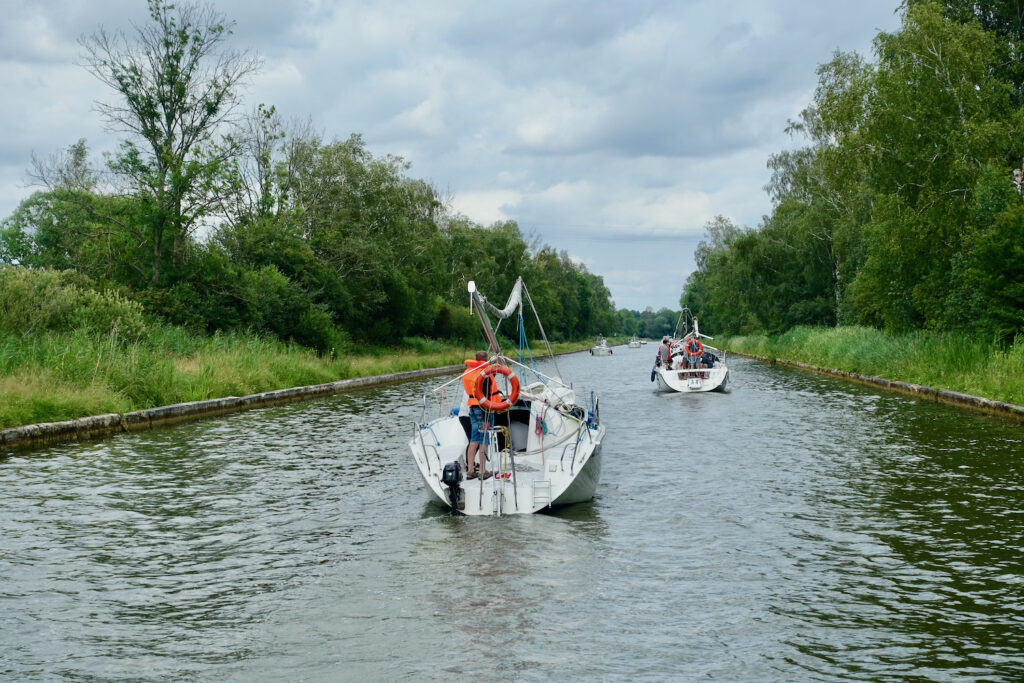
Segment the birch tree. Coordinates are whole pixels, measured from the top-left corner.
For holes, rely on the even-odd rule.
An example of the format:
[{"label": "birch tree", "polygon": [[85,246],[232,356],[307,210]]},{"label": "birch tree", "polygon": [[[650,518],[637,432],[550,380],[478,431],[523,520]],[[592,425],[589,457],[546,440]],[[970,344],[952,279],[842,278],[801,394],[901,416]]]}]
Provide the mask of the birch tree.
[{"label": "birch tree", "polygon": [[117,99],[96,106],[110,128],[128,135],[109,165],[143,207],[138,238],[151,249],[150,283],[160,284],[169,248],[172,263],[179,263],[187,242],[216,204],[216,171],[236,152],[231,145],[212,145],[219,130],[233,121],[245,80],[260,66],[257,57],[231,48],[228,44],[232,24],[211,6],[188,2],[174,5],[166,0],[149,0],[149,22],[132,26],[131,32],[100,30],[80,41],[84,49],[84,67],[116,92]]}]

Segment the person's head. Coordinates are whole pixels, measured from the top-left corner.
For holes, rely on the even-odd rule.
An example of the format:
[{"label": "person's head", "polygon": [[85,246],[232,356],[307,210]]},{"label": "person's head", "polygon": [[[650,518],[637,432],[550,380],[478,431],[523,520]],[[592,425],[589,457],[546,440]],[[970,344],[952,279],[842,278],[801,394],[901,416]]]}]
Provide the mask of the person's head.
[{"label": "person's head", "polygon": [[476,360],[481,361],[486,361],[488,357],[487,352],[485,351],[477,351],[475,356]]},{"label": "person's head", "polygon": [[664,336],[662,342],[666,344],[669,342],[669,338],[668,336]]}]

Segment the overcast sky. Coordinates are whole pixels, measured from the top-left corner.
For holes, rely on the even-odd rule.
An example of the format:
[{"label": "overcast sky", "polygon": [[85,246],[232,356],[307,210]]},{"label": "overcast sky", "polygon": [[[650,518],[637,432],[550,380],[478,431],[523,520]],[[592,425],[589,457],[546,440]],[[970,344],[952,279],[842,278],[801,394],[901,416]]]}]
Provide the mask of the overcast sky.
[{"label": "overcast sky", "polygon": [[[817,68],[838,49],[870,56],[873,36],[899,27],[898,0],[567,1],[447,0],[217,0],[213,4],[235,23],[233,45],[260,54],[265,64],[247,90],[247,104],[274,104],[285,119],[310,120],[329,139],[361,133],[374,155],[399,154],[413,165],[408,175],[429,181],[450,199],[454,209],[482,225],[511,218],[526,234],[565,252],[604,278],[618,308],[676,307],[705,223],[718,213],[753,228],[771,208],[764,187],[768,155],[795,145],[783,129],[812,100]],[[114,95],[81,67],[79,38],[99,28],[126,29],[147,19],[145,0],[0,0],[0,219],[8,216],[34,189],[27,184],[32,152],[43,158],[85,137],[96,155],[115,146],[94,108],[95,101],[114,102]]]}]

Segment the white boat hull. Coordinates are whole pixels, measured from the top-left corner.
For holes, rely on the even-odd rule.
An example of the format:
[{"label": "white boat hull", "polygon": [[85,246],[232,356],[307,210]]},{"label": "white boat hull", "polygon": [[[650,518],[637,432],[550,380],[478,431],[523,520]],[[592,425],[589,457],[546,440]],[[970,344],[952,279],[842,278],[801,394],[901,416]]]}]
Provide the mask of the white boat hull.
[{"label": "white boat hull", "polygon": [[598,356],[607,356],[612,355],[612,348],[605,346],[598,346],[596,347],[592,347],[590,351],[591,355]]},{"label": "white boat hull", "polygon": [[[585,501],[593,498],[601,472],[601,447],[606,427],[558,412],[540,397],[533,399],[528,425],[536,425],[538,416],[542,417],[547,433],[539,434],[525,424],[513,424],[510,437],[511,447],[503,451],[492,450],[487,457],[487,469],[495,475],[487,479],[462,480],[459,484],[461,504],[457,511],[466,515],[497,516],[511,514],[530,514],[555,506]],[[468,440],[457,417],[445,416],[425,425],[418,425],[409,445],[431,501],[452,508],[448,486],[442,482],[443,467],[448,463],[458,461],[465,477],[465,456]]]},{"label": "white boat hull", "polygon": [[[524,299],[533,305],[522,279],[518,277],[504,309],[498,309],[477,291],[474,281],[467,284],[472,308],[479,317],[493,355],[487,367],[470,361],[461,376],[424,395],[423,414],[415,425],[409,447],[431,500],[465,515],[495,516],[532,513],[557,505],[581,502],[593,498],[601,470],[601,447],[606,428],[600,423],[599,401],[594,391],[589,391],[589,400],[578,404],[573,386],[554,374],[550,376],[503,355],[486,311],[505,321],[518,309],[521,326]],[[473,460],[483,459],[483,477],[467,479],[468,429],[455,414],[472,404],[471,412],[483,408],[495,411],[484,419],[484,440]],[[457,381],[464,383],[460,396],[466,396],[459,411],[452,408],[447,401],[447,387]],[[613,353],[601,336],[595,348],[600,356]],[[435,420],[427,417],[436,391]],[[483,361],[487,354],[478,351],[476,360]],[[558,364],[548,343],[556,373]]]},{"label": "white boat hull", "polygon": [[728,368],[723,364],[719,364],[715,367],[698,369],[676,369],[654,368],[655,380],[660,391],[670,391],[682,393],[694,393],[714,391],[725,391],[728,384],[729,375]]}]

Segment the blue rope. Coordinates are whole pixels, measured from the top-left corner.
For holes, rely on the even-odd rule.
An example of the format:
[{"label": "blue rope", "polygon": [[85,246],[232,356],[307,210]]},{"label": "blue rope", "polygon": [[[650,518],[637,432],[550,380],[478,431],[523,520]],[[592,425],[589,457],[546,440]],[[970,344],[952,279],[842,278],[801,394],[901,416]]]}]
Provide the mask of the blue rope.
[{"label": "blue rope", "polygon": [[519,363],[526,366],[523,351],[524,347],[529,358],[530,362],[530,367],[536,370],[536,365],[529,346],[522,314],[520,312],[519,319],[519,329],[520,333],[519,348]]},{"label": "blue rope", "polygon": [[435,441],[435,445],[439,446],[441,445],[439,440],[431,425],[420,425],[420,430],[429,430],[431,433]]}]

